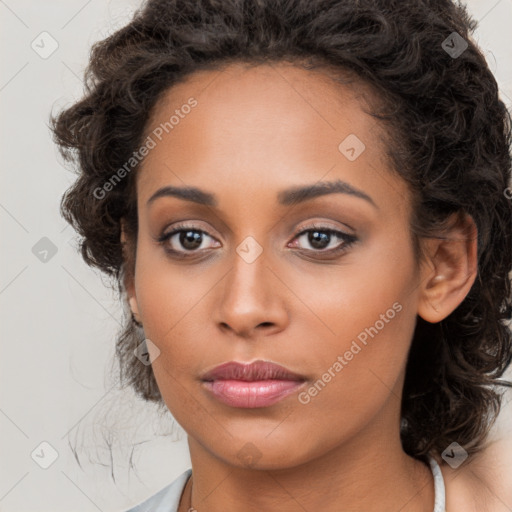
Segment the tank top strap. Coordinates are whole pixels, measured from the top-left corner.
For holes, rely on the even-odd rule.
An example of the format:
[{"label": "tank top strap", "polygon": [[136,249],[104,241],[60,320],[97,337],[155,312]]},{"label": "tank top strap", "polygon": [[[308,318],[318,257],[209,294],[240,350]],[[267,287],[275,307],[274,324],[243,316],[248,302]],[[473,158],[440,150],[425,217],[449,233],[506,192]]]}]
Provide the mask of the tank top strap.
[{"label": "tank top strap", "polygon": [[433,512],[446,512],[445,506],[446,508],[445,486],[442,472],[439,465],[435,459],[429,456],[429,461],[432,472],[434,478],[435,500],[434,508]]}]

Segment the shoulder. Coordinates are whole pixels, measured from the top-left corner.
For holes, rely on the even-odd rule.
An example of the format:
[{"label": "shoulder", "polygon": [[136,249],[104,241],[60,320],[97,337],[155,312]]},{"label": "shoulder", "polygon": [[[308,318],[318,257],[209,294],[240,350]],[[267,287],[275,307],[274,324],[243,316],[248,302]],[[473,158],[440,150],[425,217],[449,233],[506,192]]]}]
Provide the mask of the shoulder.
[{"label": "shoulder", "polygon": [[458,468],[453,468],[445,462],[440,464],[445,483],[446,495],[446,511],[464,510],[466,512],[509,512],[512,508],[512,439],[510,435],[489,442],[482,451],[469,458]]},{"label": "shoulder", "polygon": [[141,503],[124,512],[177,512],[180,499],[184,488],[192,472],[192,469],[187,469],[171,483]]}]

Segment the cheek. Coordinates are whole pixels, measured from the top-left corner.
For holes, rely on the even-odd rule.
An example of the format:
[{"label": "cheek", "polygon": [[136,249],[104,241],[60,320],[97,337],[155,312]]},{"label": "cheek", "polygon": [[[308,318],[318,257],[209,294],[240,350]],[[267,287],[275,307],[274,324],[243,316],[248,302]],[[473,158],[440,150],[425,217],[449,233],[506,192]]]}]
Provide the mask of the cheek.
[{"label": "cheek", "polygon": [[[401,261],[396,259],[391,252],[386,259],[382,253],[376,264],[368,265],[363,261],[322,282],[316,281],[318,292],[308,295],[312,309],[322,321],[321,329],[324,334],[313,347],[308,341],[308,336],[302,336],[302,348],[314,372],[319,376],[317,382],[304,397],[304,402],[308,402],[314,407],[326,407],[328,402],[337,403],[360,416],[362,407],[372,408],[383,402],[397,384],[404,368],[416,321],[415,297],[413,284],[414,268],[412,256],[408,261],[405,250]],[[302,332],[312,333],[311,316],[301,326]]]},{"label": "cheek", "polygon": [[[409,344],[414,331],[415,311],[397,298],[400,294],[391,294],[380,305],[376,302],[372,306],[367,302],[354,313],[353,308],[338,311],[338,323],[333,323],[337,337],[323,337],[327,342],[305,352],[310,368],[316,372],[316,378],[298,397],[297,407],[299,420],[305,430],[312,428],[325,432],[324,421],[332,425],[338,425],[337,429],[328,428],[329,432],[317,441],[319,450],[336,443],[340,437],[349,437],[355,435],[376,416],[386,403],[396,401],[398,409]],[[283,443],[288,433],[283,429]],[[385,320],[380,319],[382,313]]]},{"label": "cheek", "polygon": [[200,266],[183,264],[179,265],[170,261],[161,247],[153,246],[144,240],[139,244],[136,263],[135,285],[138,307],[145,324],[157,340],[164,340],[171,335],[178,325],[190,315],[201,300],[215,284],[216,278],[209,272],[201,269]]}]

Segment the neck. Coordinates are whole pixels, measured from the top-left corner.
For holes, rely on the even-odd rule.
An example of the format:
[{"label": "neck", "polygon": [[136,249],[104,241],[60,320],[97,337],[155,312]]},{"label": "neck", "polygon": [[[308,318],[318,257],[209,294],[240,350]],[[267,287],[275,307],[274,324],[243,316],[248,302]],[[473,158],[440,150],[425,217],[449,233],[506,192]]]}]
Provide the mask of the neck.
[{"label": "neck", "polygon": [[364,510],[368,512],[406,510],[410,512],[432,512],[434,505],[434,487],[432,473],[428,466],[404,453],[398,435],[393,438],[379,421],[359,433],[357,438],[336,447],[324,447],[325,453],[320,457],[292,467],[271,468],[256,464],[249,468],[231,464],[217,457],[192,438],[188,437],[193,473],[193,482],[189,481],[190,496],[185,492],[184,506],[180,511],[195,510],[199,512],[237,512],[241,510],[249,512],[269,511],[292,512],[299,510],[321,510],[325,512],[339,512],[345,510]]}]

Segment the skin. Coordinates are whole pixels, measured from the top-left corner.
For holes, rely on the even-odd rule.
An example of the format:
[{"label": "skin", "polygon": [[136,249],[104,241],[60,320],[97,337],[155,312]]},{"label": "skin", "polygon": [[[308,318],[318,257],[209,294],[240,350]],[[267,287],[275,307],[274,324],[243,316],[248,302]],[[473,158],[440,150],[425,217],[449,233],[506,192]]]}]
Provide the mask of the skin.
[{"label": "skin", "polygon": [[511,432],[501,432],[497,430],[483,449],[458,468],[451,468],[447,463],[442,466],[446,489],[446,511],[453,511],[462,510],[470,512],[510,512],[512,508],[512,460],[509,455],[512,451],[512,439]]},{"label": "skin", "polygon": [[[417,316],[436,323],[450,314],[465,298],[476,276],[476,228],[469,216],[452,228],[451,240],[425,239],[426,261],[418,262],[414,257],[409,226],[411,212],[410,195],[405,182],[387,166],[379,124],[362,110],[371,92],[362,84],[353,87],[337,84],[319,72],[306,71],[287,64],[248,67],[233,64],[221,70],[199,72],[165,92],[146,126],[148,135],[193,96],[199,103],[148,154],[137,176],[139,226],[134,279],[126,283],[133,312],[143,324],[145,334],[161,351],[153,362],[153,371],[166,405],[188,435],[193,476],[183,494],[180,511],[193,507],[200,512],[343,510],[432,512],[434,505],[433,479],[429,467],[403,453],[399,437],[400,405],[405,366]],[[222,404],[202,388],[200,374],[226,361],[271,360],[307,377],[308,388],[324,374],[365,328],[372,326],[397,302],[403,307],[306,405],[294,394],[267,408],[239,409]],[[375,205],[351,194],[334,193],[285,207],[276,201],[281,189],[341,179],[371,197]],[[314,225],[355,235],[358,240],[342,253],[328,258],[300,232]],[[187,259],[173,259],[155,239],[180,221],[204,233],[201,248],[187,251],[176,234],[166,245],[189,255]],[[148,200],[161,186],[195,186],[217,196],[217,207],[200,205],[174,197],[160,197],[147,206]],[[355,134],[367,148],[352,162],[337,147],[349,134]],[[263,251],[253,263],[247,263],[235,250],[250,235]],[[251,465],[241,456],[248,442],[258,454]],[[343,240],[331,236],[328,249],[343,245]]]}]

